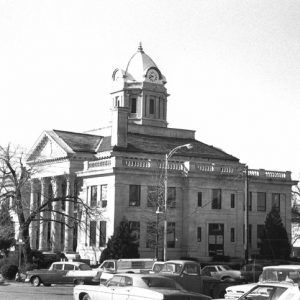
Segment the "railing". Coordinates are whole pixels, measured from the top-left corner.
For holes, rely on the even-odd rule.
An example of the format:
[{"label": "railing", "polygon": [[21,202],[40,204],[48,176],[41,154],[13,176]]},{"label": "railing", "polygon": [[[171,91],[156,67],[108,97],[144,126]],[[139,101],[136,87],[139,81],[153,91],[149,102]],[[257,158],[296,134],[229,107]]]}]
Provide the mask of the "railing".
[{"label": "railing", "polygon": [[[180,172],[184,171],[186,173],[190,172],[201,173],[206,173],[214,175],[222,175],[227,176],[231,175],[240,176],[244,176],[245,172],[245,169],[243,165],[235,164],[220,164],[204,162],[190,162],[188,171],[184,161],[180,161],[170,160],[168,163],[168,171]],[[152,169],[165,170],[165,159],[153,159],[137,157],[116,157],[114,158],[108,158],[87,162],[85,169],[96,169],[98,170],[105,169],[116,166],[125,168],[144,169]],[[268,170],[260,169],[248,169],[248,176],[255,178],[264,178],[278,180],[291,180],[291,172],[272,171]],[[116,160],[112,166],[112,159]]]},{"label": "railing", "polygon": [[102,168],[106,168],[111,166],[111,160],[110,158],[108,159],[101,159],[94,161],[89,161],[88,164],[88,169]]}]

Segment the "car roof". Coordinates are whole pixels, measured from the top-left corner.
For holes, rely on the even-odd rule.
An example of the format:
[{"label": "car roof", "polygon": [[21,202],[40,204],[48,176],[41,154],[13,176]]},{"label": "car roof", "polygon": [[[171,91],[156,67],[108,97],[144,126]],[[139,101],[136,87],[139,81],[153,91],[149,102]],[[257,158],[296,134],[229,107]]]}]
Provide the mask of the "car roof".
[{"label": "car roof", "polygon": [[164,263],[176,263],[181,264],[190,263],[194,263],[198,265],[199,265],[199,263],[191,260],[169,260]]},{"label": "car roof", "polygon": [[71,264],[77,266],[84,264],[86,263],[80,262],[66,261],[61,261],[59,262],[55,262],[52,264]]},{"label": "car roof", "polygon": [[269,269],[279,270],[284,269],[296,270],[300,270],[300,265],[279,265],[275,266],[266,266],[263,268],[264,270]]}]

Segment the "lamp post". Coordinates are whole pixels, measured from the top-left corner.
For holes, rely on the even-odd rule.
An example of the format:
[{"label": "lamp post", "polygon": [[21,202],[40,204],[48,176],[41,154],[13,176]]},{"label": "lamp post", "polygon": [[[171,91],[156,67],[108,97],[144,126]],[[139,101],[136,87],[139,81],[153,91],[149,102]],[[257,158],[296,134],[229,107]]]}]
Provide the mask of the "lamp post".
[{"label": "lamp post", "polygon": [[245,169],[245,188],[244,192],[245,196],[245,200],[244,223],[244,251],[245,261],[246,265],[248,263],[249,255],[249,198],[248,200],[249,194],[249,188],[248,171],[248,167],[246,164]]},{"label": "lamp post", "polygon": [[168,153],[165,156],[165,160],[164,179],[164,243],[163,247],[164,251],[164,261],[168,260],[167,259],[167,202],[168,194],[167,196],[168,188],[168,161],[179,149],[183,148],[192,149],[192,144],[183,144],[185,145],[181,145],[174,148]]}]

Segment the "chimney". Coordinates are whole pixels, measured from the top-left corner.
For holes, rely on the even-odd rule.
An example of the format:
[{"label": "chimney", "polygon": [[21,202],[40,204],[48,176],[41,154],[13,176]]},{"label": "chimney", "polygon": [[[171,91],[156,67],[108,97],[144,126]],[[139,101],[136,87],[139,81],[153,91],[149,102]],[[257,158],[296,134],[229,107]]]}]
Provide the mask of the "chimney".
[{"label": "chimney", "polygon": [[116,146],[118,147],[127,148],[127,142],[128,122],[128,108],[126,107],[113,107],[112,110],[112,124],[111,141],[111,145],[112,147]]}]

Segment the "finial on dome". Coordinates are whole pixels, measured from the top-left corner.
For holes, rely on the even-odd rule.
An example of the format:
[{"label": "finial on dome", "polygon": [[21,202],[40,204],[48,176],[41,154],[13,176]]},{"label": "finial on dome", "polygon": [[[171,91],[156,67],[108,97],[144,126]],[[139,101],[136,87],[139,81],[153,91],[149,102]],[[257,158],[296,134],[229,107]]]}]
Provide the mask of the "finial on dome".
[{"label": "finial on dome", "polygon": [[144,52],[142,46],[142,42],[139,43],[138,51],[140,52]]}]

